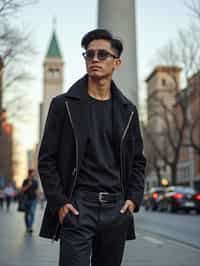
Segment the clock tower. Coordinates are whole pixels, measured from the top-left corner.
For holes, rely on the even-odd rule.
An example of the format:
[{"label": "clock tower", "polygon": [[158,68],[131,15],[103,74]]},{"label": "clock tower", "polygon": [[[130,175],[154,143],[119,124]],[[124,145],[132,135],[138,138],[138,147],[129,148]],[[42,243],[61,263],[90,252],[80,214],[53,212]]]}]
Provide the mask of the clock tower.
[{"label": "clock tower", "polygon": [[51,39],[43,65],[43,101],[40,106],[40,139],[41,139],[49,107],[51,101],[53,97],[62,93],[63,92],[64,72],[64,63],[61,52],[59,46],[55,30],[54,29],[52,35]]}]

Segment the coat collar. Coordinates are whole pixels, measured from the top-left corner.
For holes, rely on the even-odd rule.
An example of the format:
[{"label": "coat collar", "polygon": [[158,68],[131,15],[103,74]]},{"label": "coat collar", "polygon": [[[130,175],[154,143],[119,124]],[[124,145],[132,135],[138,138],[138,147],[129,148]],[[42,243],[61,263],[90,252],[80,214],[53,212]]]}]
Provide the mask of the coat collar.
[{"label": "coat collar", "polygon": [[[88,86],[88,76],[87,74],[84,76],[72,85],[68,91],[68,92],[64,93],[67,98],[73,98],[77,100],[85,101],[86,100],[87,102],[88,96],[87,92]],[[116,100],[125,105],[130,104],[131,104],[117,87],[113,80],[112,79],[111,86],[111,91],[112,95]]]}]

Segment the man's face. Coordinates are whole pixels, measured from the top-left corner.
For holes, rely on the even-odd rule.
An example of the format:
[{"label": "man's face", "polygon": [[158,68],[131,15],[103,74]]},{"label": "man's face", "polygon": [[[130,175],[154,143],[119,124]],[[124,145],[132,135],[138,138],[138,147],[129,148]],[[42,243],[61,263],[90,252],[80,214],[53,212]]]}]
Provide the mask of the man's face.
[{"label": "man's face", "polygon": [[34,172],[36,171],[32,171],[29,175],[29,179],[33,179],[36,173]]},{"label": "man's face", "polygon": [[[86,65],[87,71],[89,76],[95,78],[102,78],[111,77],[114,70],[120,66],[121,60],[120,58],[115,58],[117,57],[117,53],[116,52],[111,46],[110,42],[106,40],[94,40],[89,43],[89,44],[85,53],[89,55],[94,54],[94,56],[90,58],[90,57],[86,58]],[[104,54],[106,50],[108,56],[104,58],[102,56],[102,50]],[[98,52],[99,54],[99,59],[98,56]]]}]

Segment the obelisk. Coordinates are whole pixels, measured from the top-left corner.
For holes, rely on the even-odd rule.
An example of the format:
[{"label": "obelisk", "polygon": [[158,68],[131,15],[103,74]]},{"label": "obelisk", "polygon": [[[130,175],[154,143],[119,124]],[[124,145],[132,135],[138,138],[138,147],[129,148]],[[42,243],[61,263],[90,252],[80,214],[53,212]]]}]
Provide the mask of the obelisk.
[{"label": "obelisk", "polygon": [[98,27],[110,30],[116,36],[121,38],[123,42],[124,47],[124,51],[122,55],[122,64],[119,70],[117,70],[117,73],[114,73],[114,79],[117,85],[122,91],[133,103],[138,104],[138,89],[137,66],[137,54],[136,33],[136,29],[135,0],[99,0],[98,5]]}]

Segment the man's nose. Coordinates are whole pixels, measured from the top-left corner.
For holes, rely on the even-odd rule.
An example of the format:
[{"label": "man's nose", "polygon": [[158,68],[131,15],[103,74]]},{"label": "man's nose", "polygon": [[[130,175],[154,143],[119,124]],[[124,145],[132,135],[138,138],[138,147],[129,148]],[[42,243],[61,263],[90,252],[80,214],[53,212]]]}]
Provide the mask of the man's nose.
[{"label": "man's nose", "polygon": [[98,52],[95,52],[94,56],[93,57],[92,61],[99,61],[98,56]]}]

